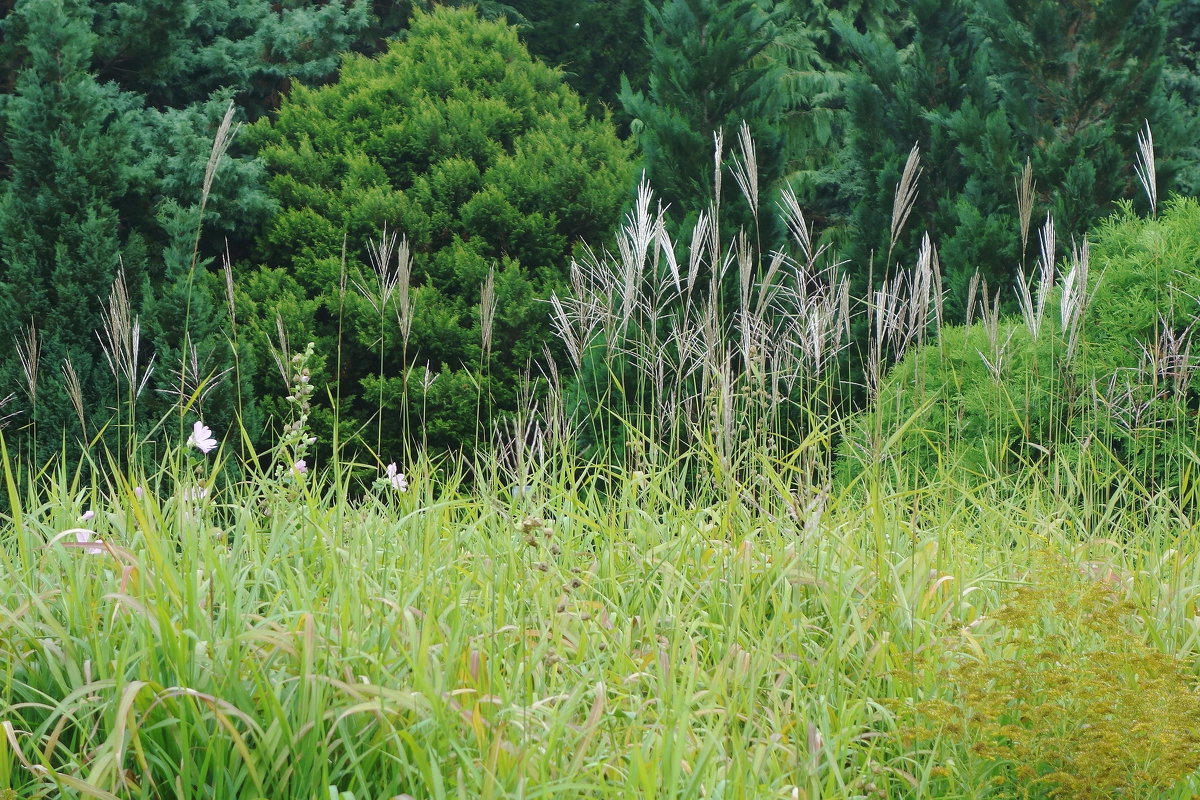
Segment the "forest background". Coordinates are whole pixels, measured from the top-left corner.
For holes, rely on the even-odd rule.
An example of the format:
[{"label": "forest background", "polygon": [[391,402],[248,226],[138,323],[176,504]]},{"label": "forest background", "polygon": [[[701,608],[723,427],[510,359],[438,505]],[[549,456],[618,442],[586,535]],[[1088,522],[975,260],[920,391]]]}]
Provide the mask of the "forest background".
[{"label": "forest background", "polygon": [[[802,206],[858,304],[920,254],[925,233],[936,243],[947,317],[967,318],[979,291],[1015,311],[1014,278],[1033,268],[1019,179],[1031,169],[1027,202],[1055,221],[1061,241],[1080,236],[1123,203],[1148,204],[1133,166],[1139,132],[1153,129],[1159,193],[1198,194],[1200,2],[1192,0],[987,0],[983,2],[864,0],[536,0],[466,4],[393,1],[141,0],[4,0],[0,10],[0,382],[9,446],[36,460],[97,445],[129,456],[134,442],[149,443],[178,400],[219,431],[239,425],[246,454],[275,442],[286,410],[291,354],[314,341],[312,425],[320,451],[334,442],[380,455],[424,449],[470,453],[550,382],[565,381],[577,416],[629,392],[619,360],[602,347],[572,354],[552,333],[549,299],[573,292],[571,261],[616,246],[615,234],[646,175],[675,241],[685,241],[703,212],[723,209],[716,225],[728,243],[743,229],[762,253],[787,249],[789,232],[773,211],[785,196]],[[847,409],[861,399],[863,354],[846,349],[833,402]],[[897,190],[916,144],[924,169],[903,231],[893,221]],[[761,216],[738,200],[748,183],[761,195]],[[744,121],[757,155],[731,147]],[[715,275],[717,293],[737,294],[737,277]],[[571,362],[579,369],[561,379],[552,365]],[[595,434],[580,445],[622,440]],[[715,132],[727,145],[713,162]]]}]

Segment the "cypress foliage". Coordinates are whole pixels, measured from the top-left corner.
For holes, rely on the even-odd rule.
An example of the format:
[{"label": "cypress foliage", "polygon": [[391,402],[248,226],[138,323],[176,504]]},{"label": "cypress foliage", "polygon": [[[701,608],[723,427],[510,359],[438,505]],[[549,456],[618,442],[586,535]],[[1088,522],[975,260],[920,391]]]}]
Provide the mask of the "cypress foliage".
[{"label": "cypress foliage", "polygon": [[915,142],[921,146],[925,168],[907,239],[898,245],[892,257],[909,264],[924,229],[939,246],[951,297],[947,313],[961,313],[970,280],[977,269],[992,287],[1007,287],[1024,262],[1013,184],[1028,158],[1036,181],[1035,220],[1052,213],[1060,232],[1080,233],[1113,208],[1114,202],[1138,193],[1133,171],[1136,134],[1149,119],[1159,148],[1160,194],[1172,187],[1182,144],[1188,139],[1191,123],[1168,100],[1163,81],[1163,18],[1156,4],[1145,0],[1054,2],[1047,0],[990,0],[978,3],[916,2],[909,5],[909,25],[889,37],[841,28],[859,63],[847,96],[853,126],[847,149],[854,220],[850,257],[859,270],[888,251],[893,196],[905,156]]},{"label": "cypress foliage", "polygon": [[[780,94],[776,91],[779,74],[777,65],[759,57],[773,40],[781,17],[781,9],[763,10],[755,0],[667,0],[659,8],[648,2],[646,34],[650,54],[648,88],[636,91],[627,79],[623,79],[620,99],[627,113],[634,118],[633,130],[643,152],[646,173],[657,195],[672,208],[681,230],[689,230],[696,214],[718,200],[722,207],[722,229],[731,234],[741,227],[753,232],[756,228],[734,181],[723,181],[722,198],[713,197],[713,136],[721,130],[730,144],[744,120],[749,126],[757,147],[759,185],[773,191],[784,170],[778,122],[782,108]],[[767,202],[763,222],[773,218],[773,205]]]},{"label": "cypress foliage", "polygon": [[[232,363],[222,277],[208,267],[228,244],[236,254],[275,207],[265,192],[262,163],[234,152],[222,160],[202,208],[202,187],[215,133],[232,98],[252,116],[271,108],[291,78],[322,81],[334,71],[341,51],[360,44],[372,18],[367,3],[289,2],[281,5],[264,0],[127,0],[18,0],[0,5],[0,60],[8,69],[0,109],[0,306],[7,312],[0,328],[0,375],[4,394],[26,386],[25,420],[32,421],[36,393],[43,455],[59,450],[63,426],[91,438],[113,418],[124,435],[132,433],[132,409],[149,422],[173,403],[180,371],[193,371],[191,386],[225,374]],[[132,354],[134,323],[142,371],[134,380],[128,365],[111,365],[95,333],[113,320],[101,316],[120,266],[124,277],[124,347]],[[13,340],[31,322],[39,329],[40,387],[30,387]],[[235,391],[228,378],[206,405],[195,407],[223,426],[233,420]],[[69,358],[78,397],[65,390],[62,368]],[[254,429],[253,398],[242,392],[244,419]],[[155,372],[143,383],[146,367],[156,354]]]},{"label": "cypress foliage", "polygon": [[524,19],[520,34],[533,55],[564,70],[565,81],[586,100],[593,114],[602,115],[607,109],[616,112],[622,117],[618,120],[627,129],[628,123],[618,99],[623,74],[632,86],[643,87],[646,78],[649,56],[644,37],[645,15],[644,0],[514,0],[512,6]]},{"label": "cypress foliage", "polygon": [[[92,327],[81,320],[94,319],[101,298],[106,297],[126,252],[138,250],[130,235],[122,232],[116,204],[145,178],[132,142],[138,100],[110,84],[101,86],[89,73],[95,39],[86,5],[75,0],[27,0],[14,12],[20,36],[21,69],[4,104],[0,127],[8,157],[8,173],[0,198],[0,345],[9,356],[0,360],[0,385],[6,393],[25,388],[24,422],[32,433],[35,423],[48,431],[42,445],[57,450],[59,430],[78,423],[60,369],[68,359],[80,380],[85,408],[92,409],[112,401],[113,382]],[[26,374],[12,348],[23,327],[33,325],[39,333],[39,381]],[[145,260],[135,255],[125,260],[125,268],[136,281],[144,274]]]}]

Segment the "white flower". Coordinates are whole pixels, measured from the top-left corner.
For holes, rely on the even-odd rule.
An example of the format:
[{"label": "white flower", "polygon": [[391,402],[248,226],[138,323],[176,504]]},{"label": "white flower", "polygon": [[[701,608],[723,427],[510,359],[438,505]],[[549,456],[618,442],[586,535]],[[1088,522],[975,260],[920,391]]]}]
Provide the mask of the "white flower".
[{"label": "white flower", "polygon": [[393,462],[387,465],[386,470],[386,477],[394,489],[401,492],[407,491],[409,487],[408,482],[404,474],[399,472],[396,464]]},{"label": "white flower", "polygon": [[200,421],[194,423],[192,435],[187,439],[187,444],[198,448],[201,452],[206,454],[217,447],[217,441],[213,436],[211,430]]}]

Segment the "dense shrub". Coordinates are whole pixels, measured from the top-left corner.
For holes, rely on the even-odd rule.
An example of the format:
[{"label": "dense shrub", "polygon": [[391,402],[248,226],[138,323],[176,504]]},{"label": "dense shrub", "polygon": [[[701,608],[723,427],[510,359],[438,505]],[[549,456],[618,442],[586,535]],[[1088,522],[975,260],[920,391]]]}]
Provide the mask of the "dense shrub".
[{"label": "dense shrub", "polygon": [[985,324],[943,327],[938,342],[911,350],[892,368],[870,410],[851,419],[849,435],[843,445],[842,476],[851,476],[875,458],[884,460],[889,471],[900,470],[913,478],[940,468],[982,478],[1030,453],[1028,442],[1047,443],[1055,437],[1055,417],[1064,411],[1058,401],[1061,383],[1055,364],[1060,342],[1045,332],[1035,341],[1021,321],[1005,319],[991,333]]},{"label": "dense shrub", "polygon": [[[573,248],[582,240],[602,245],[615,225],[633,176],[630,155],[607,120],[589,119],[579,98],[563,82],[562,73],[531,59],[511,26],[479,20],[472,12],[444,8],[414,17],[409,35],[378,58],[347,56],[338,83],[318,89],[296,86],[274,120],[261,122],[249,133],[272,172],[270,188],[282,208],[261,237],[260,257],[272,267],[244,268],[242,301],[264,341],[275,333],[277,313],[294,341],[315,340],[319,354],[340,354],[340,373],[327,372],[344,420],[361,427],[382,407],[381,431],[370,425],[371,446],[397,447],[408,429],[424,431],[426,443],[438,449],[471,443],[496,412],[516,407],[520,376],[541,357],[548,330],[545,298],[565,281]],[[386,233],[405,236],[413,258],[409,275],[399,252],[372,266],[368,249]],[[482,288],[494,271],[494,324],[486,331]]]}]

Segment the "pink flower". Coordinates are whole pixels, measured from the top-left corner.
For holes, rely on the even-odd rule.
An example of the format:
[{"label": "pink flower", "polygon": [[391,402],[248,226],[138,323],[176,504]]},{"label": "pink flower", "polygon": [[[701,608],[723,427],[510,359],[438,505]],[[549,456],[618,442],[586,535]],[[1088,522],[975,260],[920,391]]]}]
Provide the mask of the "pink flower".
[{"label": "pink flower", "polygon": [[85,553],[92,554],[101,554],[105,552],[105,548],[100,540],[97,540],[95,544],[90,544],[92,541],[93,532],[85,529],[77,529],[74,531],[76,543],[87,545],[82,548]]},{"label": "pink flower", "polygon": [[386,477],[394,489],[401,492],[406,492],[409,487],[407,480],[404,474],[399,472],[396,464],[393,462],[387,465],[386,470]]},{"label": "pink flower", "polygon": [[206,454],[217,447],[217,441],[213,436],[211,430],[200,421],[194,423],[192,435],[187,440],[188,445],[194,446],[202,452]]},{"label": "pink flower", "polygon": [[95,513],[93,509],[88,509],[81,515],[80,520],[83,521],[89,521],[95,517]]},{"label": "pink flower", "polygon": [[303,474],[307,472],[307,465],[306,460],[300,459],[294,464],[293,468],[293,472],[298,475]]},{"label": "pink flower", "polygon": [[142,499],[144,495],[144,489],[140,486],[136,486],[132,489],[137,499]]}]

